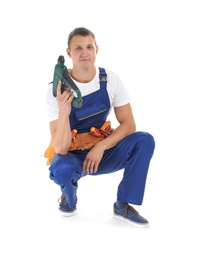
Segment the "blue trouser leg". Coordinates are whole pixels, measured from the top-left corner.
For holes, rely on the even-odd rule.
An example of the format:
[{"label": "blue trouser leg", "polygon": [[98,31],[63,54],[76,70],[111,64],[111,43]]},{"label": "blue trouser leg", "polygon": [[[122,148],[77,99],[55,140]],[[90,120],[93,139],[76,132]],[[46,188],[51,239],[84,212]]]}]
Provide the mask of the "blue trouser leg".
[{"label": "blue trouser leg", "polygon": [[78,185],[77,181],[82,177],[82,160],[84,159],[78,159],[70,152],[65,155],[61,155],[57,154],[53,157],[53,159],[49,168],[50,174],[50,179],[52,180],[61,187],[61,189],[62,193],[66,195],[68,204],[72,208],[76,207],[77,199],[76,193]]},{"label": "blue trouser leg", "polygon": [[140,205],[142,204],[144,193],[147,175],[150,161],[154,151],[155,145],[154,138],[149,134],[145,132],[135,132],[125,138],[114,147],[111,149],[106,151],[104,156],[100,164],[98,172],[94,175],[109,173],[123,169],[124,169],[123,177],[118,187],[117,200],[133,204]]},{"label": "blue trouser leg", "polygon": [[[99,165],[99,169],[93,176],[101,174],[108,174],[119,170],[124,169],[123,177],[118,187],[117,200],[138,205],[142,204],[145,186],[150,160],[153,154],[155,143],[153,137],[149,134],[145,132],[135,132],[125,138],[114,147],[105,151],[104,155]],[[76,192],[77,188],[77,181],[84,176],[82,172],[82,163],[88,151],[72,153],[69,152],[67,155],[55,155],[50,166],[50,178],[60,185],[63,193],[66,194],[68,203],[71,207],[75,207],[77,202]]]}]

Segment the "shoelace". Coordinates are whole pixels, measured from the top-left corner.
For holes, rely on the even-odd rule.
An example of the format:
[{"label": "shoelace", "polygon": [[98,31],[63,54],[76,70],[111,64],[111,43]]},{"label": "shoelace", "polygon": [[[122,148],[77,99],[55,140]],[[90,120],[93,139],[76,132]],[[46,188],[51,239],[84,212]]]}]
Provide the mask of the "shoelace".
[{"label": "shoelace", "polygon": [[124,217],[128,217],[128,210],[129,210],[136,214],[138,214],[140,213],[133,208],[133,207],[128,204],[126,204],[125,207],[124,213]]},{"label": "shoelace", "polygon": [[58,203],[61,204],[63,204],[63,206],[68,206],[68,205],[65,194],[61,194],[63,195],[58,199]]}]

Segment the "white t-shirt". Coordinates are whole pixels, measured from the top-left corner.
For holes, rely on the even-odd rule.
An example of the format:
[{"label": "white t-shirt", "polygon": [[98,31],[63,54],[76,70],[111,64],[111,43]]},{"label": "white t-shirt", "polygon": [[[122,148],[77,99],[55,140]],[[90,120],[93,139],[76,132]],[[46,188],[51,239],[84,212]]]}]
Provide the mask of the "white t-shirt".
[{"label": "white t-shirt", "polygon": [[[109,96],[110,102],[110,109],[109,114],[110,112],[112,107],[118,107],[130,103],[130,97],[127,90],[124,85],[124,84],[117,74],[111,71],[107,70],[106,69],[107,77],[107,91]],[[50,122],[58,119],[58,104],[56,99],[53,95],[52,90],[53,85],[51,84],[50,84],[46,94],[47,110],[48,117]],[[87,83],[82,83],[78,82],[73,79],[80,91],[82,96],[83,97],[92,93],[98,90],[99,90],[100,86],[99,79],[99,69],[96,69],[96,74],[92,81],[91,81]]]}]

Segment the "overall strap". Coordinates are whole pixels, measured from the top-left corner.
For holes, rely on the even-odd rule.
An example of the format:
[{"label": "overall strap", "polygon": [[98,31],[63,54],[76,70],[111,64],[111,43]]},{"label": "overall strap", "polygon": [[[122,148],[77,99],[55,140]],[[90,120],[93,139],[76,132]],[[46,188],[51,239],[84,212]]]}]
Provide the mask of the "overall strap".
[{"label": "overall strap", "polygon": [[99,75],[100,83],[100,87],[105,88],[106,88],[107,78],[107,74],[104,68],[99,67],[99,73],[100,71]]}]

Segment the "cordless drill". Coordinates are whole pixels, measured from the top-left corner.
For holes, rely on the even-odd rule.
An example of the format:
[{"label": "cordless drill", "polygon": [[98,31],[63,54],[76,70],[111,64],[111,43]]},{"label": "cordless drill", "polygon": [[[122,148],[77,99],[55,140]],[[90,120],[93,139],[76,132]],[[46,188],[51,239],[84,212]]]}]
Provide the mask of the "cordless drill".
[{"label": "cordless drill", "polygon": [[65,89],[68,89],[72,91],[74,96],[73,100],[72,101],[72,106],[76,107],[77,108],[81,108],[83,102],[80,90],[79,89],[69,75],[67,67],[64,65],[65,61],[64,56],[60,55],[58,58],[57,63],[55,66],[54,72],[53,85],[53,94],[55,98],[57,95],[57,86],[59,81],[63,82],[62,83],[61,88],[61,93],[63,93]]}]

